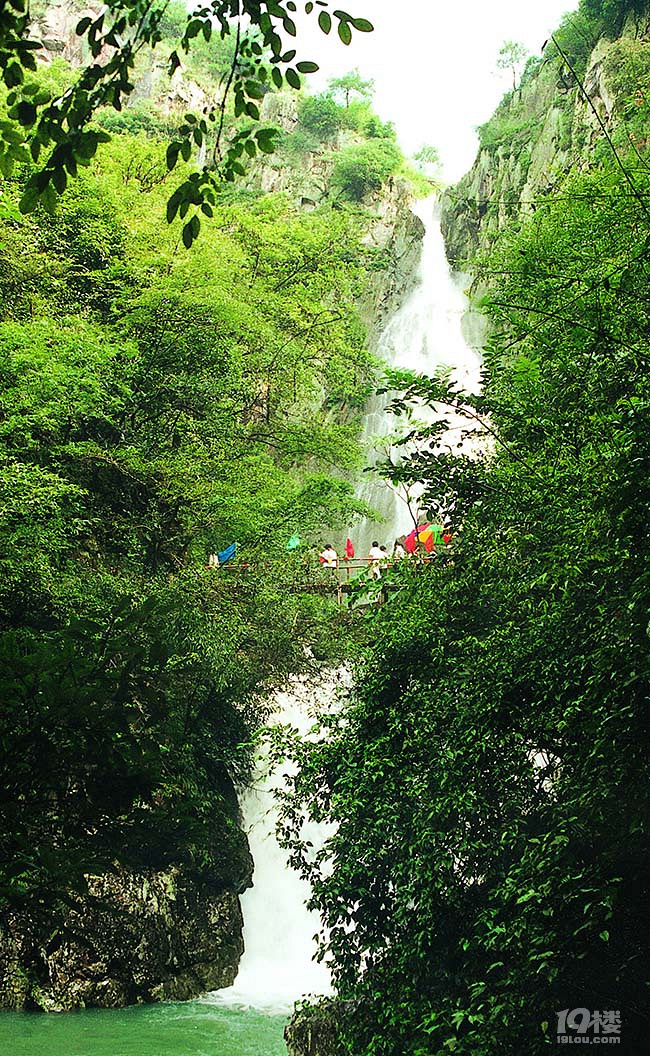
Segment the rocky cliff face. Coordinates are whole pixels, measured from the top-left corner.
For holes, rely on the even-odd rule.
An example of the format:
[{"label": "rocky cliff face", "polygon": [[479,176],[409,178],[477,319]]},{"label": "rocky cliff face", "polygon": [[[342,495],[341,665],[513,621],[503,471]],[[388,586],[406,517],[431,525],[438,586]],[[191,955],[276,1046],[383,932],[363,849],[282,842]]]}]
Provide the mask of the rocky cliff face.
[{"label": "rocky cliff face", "polygon": [[413,200],[408,185],[395,180],[382,194],[374,196],[368,204],[370,213],[368,231],[364,242],[380,250],[384,258],[385,268],[368,277],[368,285],[360,306],[362,315],[373,341],[383,328],[388,318],[398,309],[413,286],[417,278],[424,228],[422,222],[410,209]]},{"label": "rocky cliff face", "polygon": [[[217,100],[188,75],[181,65],[170,78],[167,72],[167,64],[152,51],[146,50],[138,59],[135,71],[135,88],[127,105],[127,109],[145,101],[153,103],[161,115],[180,121],[181,116],[188,110],[200,111]],[[97,3],[85,4],[80,0],[59,0],[59,2],[49,2],[30,25],[30,37],[42,44],[42,50],[36,53],[38,62],[47,65],[60,57],[76,67],[90,60],[90,55],[86,42],[76,34],[76,26],[83,17],[97,19],[104,5]],[[112,51],[108,49],[100,54],[96,61],[104,65],[108,60]]]},{"label": "rocky cliff face", "polygon": [[[214,891],[173,867],[163,871],[136,874],[123,871],[90,878],[87,895],[74,897],[61,924],[54,929],[40,925],[36,919],[16,914],[9,916],[0,932],[0,1008],[15,1010],[39,1008],[45,1011],[62,1011],[85,1007],[112,1008],[151,1001],[188,999],[206,991],[232,985],[243,950],[241,910],[236,890]],[[251,882],[252,862],[248,857],[245,887]]]},{"label": "rocky cliff face", "polygon": [[532,212],[540,198],[553,193],[571,170],[582,170],[597,160],[599,150],[608,150],[606,131],[625,155],[642,137],[640,118],[647,105],[650,64],[650,12],[630,17],[614,39],[600,37],[587,58],[586,69],[575,78],[558,55],[541,59],[523,80],[520,88],[506,96],[489,122],[480,129],[481,148],[471,171],[455,186],[446,191],[442,203],[442,224],[450,263],[460,267],[479,250],[489,247],[508,224]]},{"label": "rocky cliff face", "polygon": [[84,45],[75,32],[75,28],[81,18],[86,16],[95,19],[101,11],[102,5],[97,3],[85,6],[76,0],[60,0],[60,2],[49,3],[40,11],[31,10],[34,20],[30,27],[30,38],[42,42],[43,52],[38,54],[39,61],[47,62],[58,56],[75,65],[80,65],[84,58]]},{"label": "rocky cliff face", "polygon": [[[410,209],[413,199],[412,189],[405,181],[391,178],[379,191],[366,196],[359,206],[366,232],[361,242],[378,251],[380,266],[368,276],[367,284],[359,308],[372,346],[388,319],[398,308],[416,281],[424,228],[420,220]],[[266,193],[286,193],[304,209],[314,209],[328,198],[328,188],[335,152],[359,140],[354,134],[343,131],[332,142],[312,150],[306,150],[298,165],[280,152],[263,158],[259,169],[248,182],[250,186],[258,185]],[[265,97],[262,110],[262,120],[289,133],[294,131],[298,123],[296,97],[285,94],[270,94]]]}]

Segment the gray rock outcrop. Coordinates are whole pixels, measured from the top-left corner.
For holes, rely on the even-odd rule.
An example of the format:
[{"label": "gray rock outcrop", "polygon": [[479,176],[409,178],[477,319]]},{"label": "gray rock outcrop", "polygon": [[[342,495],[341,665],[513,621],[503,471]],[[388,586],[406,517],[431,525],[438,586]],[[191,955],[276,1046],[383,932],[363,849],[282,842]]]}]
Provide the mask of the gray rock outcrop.
[{"label": "gray rock outcrop", "polygon": [[215,892],[173,867],[164,871],[134,874],[122,871],[89,878],[88,894],[73,897],[61,924],[50,935],[38,922],[23,915],[9,915],[0,934],[0,1008],[18,1010],[38,1008],[47,1011],[62,1011],[86,1007],[113,1008],[144,1002],[188,999],[208,990],[229,986],[234,980],[243,950],[241,909],[235,891]]},{"label": "gray rock outcrop", "polygon": [[[650,64],[650,14],[630,16],[615,39],[601,37],[595,44],[577,81],[558,58],[543,57],[517,90],[506,94],[492,118],[480,130],[481,147],[473,166],[457,185],[446,190],[442,200],[441,220],[450,262],[461,269],[477,252],[490,247],[502,231],[518,219],[533,212],[538,202],[555,190],[571,171],[582,171],[590,165],[597,149],[609,149],[605,133],[613,137],[625,125],[623,109],[617,97],[617,76],[624,65],[638,72],[639,91],[643,92]],[[630,143],[625,133],[620,144],[624,154],[629,150]]]},{"label": "gray rock outcrop", "polygon": [[341,1037],[341,1028],[344,1018],[351,1014],[352,1010],[349,1004],[328,998],[324,998],[314,1004],[307,1005],[297,1011],[285,1029],[284,1035],[289,1056],[343,1056],[344,1049]]}]

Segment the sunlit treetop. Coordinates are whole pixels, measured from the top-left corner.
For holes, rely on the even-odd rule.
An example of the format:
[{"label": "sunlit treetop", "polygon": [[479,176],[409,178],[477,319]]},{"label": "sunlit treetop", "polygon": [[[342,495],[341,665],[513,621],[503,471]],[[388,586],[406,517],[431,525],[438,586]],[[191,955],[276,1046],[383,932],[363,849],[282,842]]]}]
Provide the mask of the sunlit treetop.
[{"label": "sunlit treetop", "polygon": [[350,100],[350,96],[354,95],[362,99],[370,100],[374,92],[374,81],[362,79],[358,69],[354,69],[341,77],[331,79],[328,83],[330,91],[334,97],[340,97],[344,100],[346,109],[349,107]]},{"label": "sunlit treetop", "polygon": [[[69,88],[57,96],[32,78],[43,42],[30,38],[31,19],[28,0],[8,0],[0,6],[0,75],[8,91],[6,120],[0,121],[0,171],[7,176],[16,162],[30,162],[37,167],[29,178],[19,207],[25,213],[32,211],[39,202],[50,211],[79,166],[88,165],[107,133],[91,125],[98,108],[109,106],[120,112],[135,89],[133,73],[137,56],[144,48],[164,48],[164,17],[169,4],[160,0],[152,4],[144,0],[119,0],[105,4],[96,15],[85,13],[75,31],[84,40],[92,58]],[[291,0],[213,0],[190,10],[175,47],[165,57],[170,77],[181,64],[180,53],[190,53],[194,41],[235,36],[233,60],[219,100],[199,114],[188,114],[167,149],[167,166],[173,170],[179,158],[189,162],[193,149],[209,145],[208,160],[173,192],[166,212],[170,222],[178,215],[184,220],[183,241],[189,247],[200,230],[200,212],[210,217],[218,184],[244,174],[243,157],[273,151],[276,129],[260,127],[260,101],[272,86],[300,89],[301,75],[317,71],[317,63],[297,57],[297,49],[287,46],[287,39],[298,35],[294,17],[298,6]],[[334,30],[345,46],[351,42],[354,32],[372,32],[372,23],[339,9],[330,11],[328,0],[301,3],[306,14],[315,17],[323,34]],[[225,120],[231,102],[237,124],[234,133],[226,128]]]}]

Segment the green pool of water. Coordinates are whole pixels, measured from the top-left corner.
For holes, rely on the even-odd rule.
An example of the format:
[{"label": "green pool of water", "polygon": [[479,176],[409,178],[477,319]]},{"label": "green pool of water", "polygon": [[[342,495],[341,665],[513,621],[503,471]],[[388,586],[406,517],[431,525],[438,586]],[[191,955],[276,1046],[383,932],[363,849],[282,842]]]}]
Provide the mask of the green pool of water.
[{"label": "green pool of water", "polygon": [[286,1047],[283,1041],[283,1029],[288,1017],[197,1001],[134,1007],[115,1011],[89,1010],[62,1014],[0,1013],[0,1052],[5,1056],[286,1056]]}]

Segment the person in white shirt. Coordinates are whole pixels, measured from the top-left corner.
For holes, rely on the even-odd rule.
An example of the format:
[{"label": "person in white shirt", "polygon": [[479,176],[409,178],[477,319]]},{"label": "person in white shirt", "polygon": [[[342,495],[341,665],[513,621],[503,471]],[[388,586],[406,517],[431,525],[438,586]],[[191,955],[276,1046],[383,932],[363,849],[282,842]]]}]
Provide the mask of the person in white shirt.
[{"label": "person in white shirt", "polygon": [[319,558],[324,568],[335,569],[338,567],[338,555],[332,544],[328,543],[320,554]]},{"label": "person in white shirt", "polygon": [[371,578],[381,578],[380,562],[384,560],[386,556],[384,552],[380,547],[378,541],[373,541],[368,554],[368,559],[370,566],[369,574]]}]

